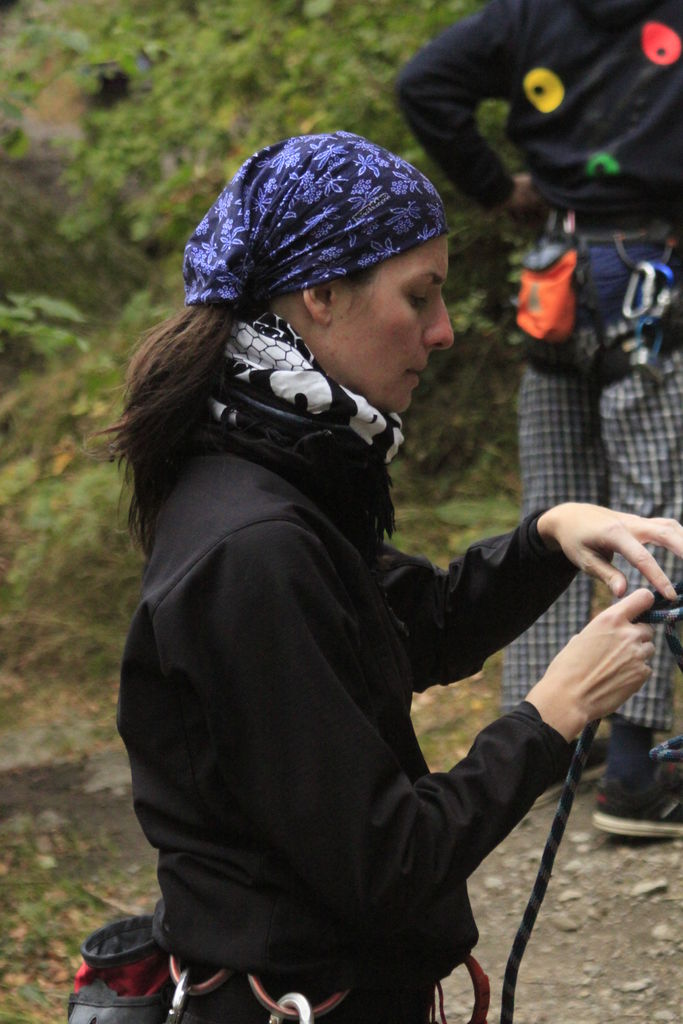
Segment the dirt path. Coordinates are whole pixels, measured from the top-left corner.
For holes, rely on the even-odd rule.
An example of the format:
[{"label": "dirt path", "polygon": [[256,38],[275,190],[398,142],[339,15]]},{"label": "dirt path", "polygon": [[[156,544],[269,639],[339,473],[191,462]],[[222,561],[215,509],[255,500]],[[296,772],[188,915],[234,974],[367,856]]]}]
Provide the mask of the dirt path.
[{"label": "dirt path", "polygon": [[[680,925],[683,906],[683,840],[616,842],[591,826],[595,789],[588,784],[579,790],[557,858],[548,890],[520,968],[515,1001],[515,1024],[608,1024],[632,1020],[641,1023],[680,1021],[683,1009],[683,944]],[[556,804],[538,805],[474,875],[469,888],[481,936],[475,955],[490,976],[492,992],[491,1024],[499,1020],[502,981],[509,952],[534,882]],[[456,1010],[465,1005],[453,995],[449,978],[449,1003]],[[467,1021],[466,1013],[456,1012],[448,1020]]]},{"label": "dirt path", "polygon": [[[556,862],[554,874],[521,967],[516,996],[515,1024],[609,1024],[633,1020],[643,1024],[680,1021],[683,1008],[683,941],[680,928],[683,903],[683,841],[617,843],[595,831],[590,824],[594,793],[588,782],[579,791]],[[79,763],[16,769],[0,773],[2,816],[28,813],[106,832],[113,862],[152,874],[153,857],[140,833],[131,808],[127,764],[121,752],[97,755]],[[551,802],[536,807],[474,876],[469,887],[482,938],[474,954],[490,977],[492,996],[489,1024],[499,1021],[501,986],[508,954],[535,877],[555,805]],[[460,968],[444,985],[448,1024],[465,1024],[471,1014],[471,991],[466,973]],[[149,905],[129,908],[138,912],[150,908],[154,897],[150,883]]]}]

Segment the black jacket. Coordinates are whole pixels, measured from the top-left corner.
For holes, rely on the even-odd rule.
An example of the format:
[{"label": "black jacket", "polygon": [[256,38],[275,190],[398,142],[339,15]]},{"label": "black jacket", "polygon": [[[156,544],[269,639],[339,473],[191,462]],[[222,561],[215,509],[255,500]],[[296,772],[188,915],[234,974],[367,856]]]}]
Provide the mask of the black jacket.
[{"label": "black jacket", "polygon": [[123,658],[118,727],[130,754],[136,812],[151,843],[159,848],[159,876],[163,897],[157,913],[157,939],[185,960],[271,974],[309,976],[334,988],[432,983],[459,963],[478,939],[464,880],[524,815],[535,799],[568,763],[569,745],[526,703],[483,730],[468,757],[449,772],[429,774],[410,721],[411,692],[477,672],[487,656],[525,629],[563,590],[575,572],[563,556],[546,552],[530,519],[512,534],[475,545],[446,572],[387,548],[381,569],[374,572],[314,502],[275,472],[234,455],[217,453],[192,460],[163,510]]},{"label": "black jacket", "polygon": [[513,189],[510,174],[477,129],[475,113],[481,100],[494,97],[509,101],[508,136],[523,152],[536,186],[551,206],[591,215],[679,216],[683,202],[683,55],[683,4],[678,0],[491,0],[480,12],[451,26],[419,52],[401,73],[398,83],[399,100],[410,124],[429,153],[462,191],[488,207],[504,201]]}]

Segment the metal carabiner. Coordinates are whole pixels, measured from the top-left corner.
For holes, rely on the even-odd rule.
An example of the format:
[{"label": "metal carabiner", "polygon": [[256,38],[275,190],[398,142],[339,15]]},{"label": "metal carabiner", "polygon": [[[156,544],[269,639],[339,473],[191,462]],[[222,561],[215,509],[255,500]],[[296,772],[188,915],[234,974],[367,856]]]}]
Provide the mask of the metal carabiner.
[{"label": "metal carabiner", "polygon": [[[284,1010],[290,1008],[297,1011],[299,1024],[314,1024],[314,1014],[311,1006],[307,999],[300,993],[287,993],[278,1002],[278,1006]],[[280,1024],[283,1020],[287,1019],[284,1013],[280,1015],[273,1011],[269,1019],[269,1024]]]},{"label": "metal carabiner", "polygon": [[653,262],[652,265],[655,270],[655,274],[665,279],[665,282],[659,290],[655,285],[655,295],[651,311],[651,315],[657,317],[663,316],[666,312],[672,301],[672,294],[675,282],[674,273],[670,266],[662,262]]},{"label": "metal carabiner", "polygon": [[[656,268],[651,262],[642,261],[636,264],[636,268],[631,274],[627,287],[622,306],[622,315],[627,319],[636,319],[643,316],[650,311],[653,303],[656,283]],[[641,286],[640,295],[637,306],[635,305],[639,285]]]},{"label": "metal carabiner", "polygon": [[[661,383],[662,377],[659,357],[662,341],[662,328],[658,317],[641,317],[636,327],[636,348],[630,353],[629,363],[634,369],[646,372],[656,383]],[[654,334],[650,345],[643,335],[644,329],[654,328]]]},{"label": "metal carabiner", "polygon": [[655,356],[658,355],[661,347],[663,335],[661,323],[658,317],[650,315],[641,317],[638,322],[635,329],[636,349],[645,348]]},{"label": "metal carabiner", "polygon": [[653,261],[651,265],[657,274],[658,273],[665,277],[669,288],[673,287],[674,281],[674,274],[672,268],[668,265],[660,261]]},{"label": "metal carabiner", "polygon": [[165,1024],[179,1024],[183,1016],[190,989],[189,973],[189,969],[184,969],[180,975],[174,993],[171,1006],[166,1019]]}]

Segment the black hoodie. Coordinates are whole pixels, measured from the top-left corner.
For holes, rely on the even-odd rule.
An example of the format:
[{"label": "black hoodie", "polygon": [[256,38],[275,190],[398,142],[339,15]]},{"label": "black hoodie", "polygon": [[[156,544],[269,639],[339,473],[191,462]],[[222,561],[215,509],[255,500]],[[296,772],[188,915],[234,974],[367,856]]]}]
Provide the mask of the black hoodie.
[{"label": "black hoodie", "polygon": [[538,189],[553,207],[574,209],[588,215],[681,215],[683,187],[683,56],[683,4],[676,0],[492,0],[480,12],[451,26],[419,52],[403,70],[398,81],[399,101],[417,137],[460,189],[487,207],[505,200],[513,187],[510,174],[479,132],[474,115],[480,102],[488,97],[509,100],[508,135],[522,152]]},{"label": "black hoodie", "polygon": [[646,16],[650,11],[658,6],[657,0],[574,0],[574,5],[579,8],[586,19],[604,28],[608,28],[617,30],[626,28],[635,21]]}]

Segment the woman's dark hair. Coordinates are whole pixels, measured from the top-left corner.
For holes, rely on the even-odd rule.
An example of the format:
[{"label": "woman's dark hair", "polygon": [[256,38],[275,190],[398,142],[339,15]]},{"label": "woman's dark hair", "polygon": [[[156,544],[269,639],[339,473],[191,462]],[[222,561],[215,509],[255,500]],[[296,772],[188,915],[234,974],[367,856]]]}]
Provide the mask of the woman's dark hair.
[{"label": "woman's dark hair", "polygon": [[125,463],[127,480],[131,481],[133,491],[128,517],[129,529],[146,553],[150,551],[160,508],[173,486],[184,461],[197,444],[199,427],[208,420],[208,398],[221,372],[225,346],[230,332],[233,316],[232,307],[213,305],[188,307],[146,332],[134,354],[127,371],[124,408],[121,418],[104,432],[110,439],[109,453],[113,459]]},{"label": "woman's dark hair", "polygon": [[[143,337],[131,360],[126,377],[124,409],[120,419],[102,433],[109,438],[109,453],[111,458],[125,464],[126,478],[133,485],[128,517],[129,530],[147,555],[151,551],[159,509],[170,492],[187,457],[201,446],[201,435],[205,444],[210,443],[211,432],[208,410],[209,397],[223,370],[224,351],[234,318],[234,309],[228,305],[188,306],[148,331]],[[351,287],[361,287],[370,282],[379,268],[375,265],[348,274],[345,280]],[[249,311],[240,309],[240,315],[247,316]]]}]

